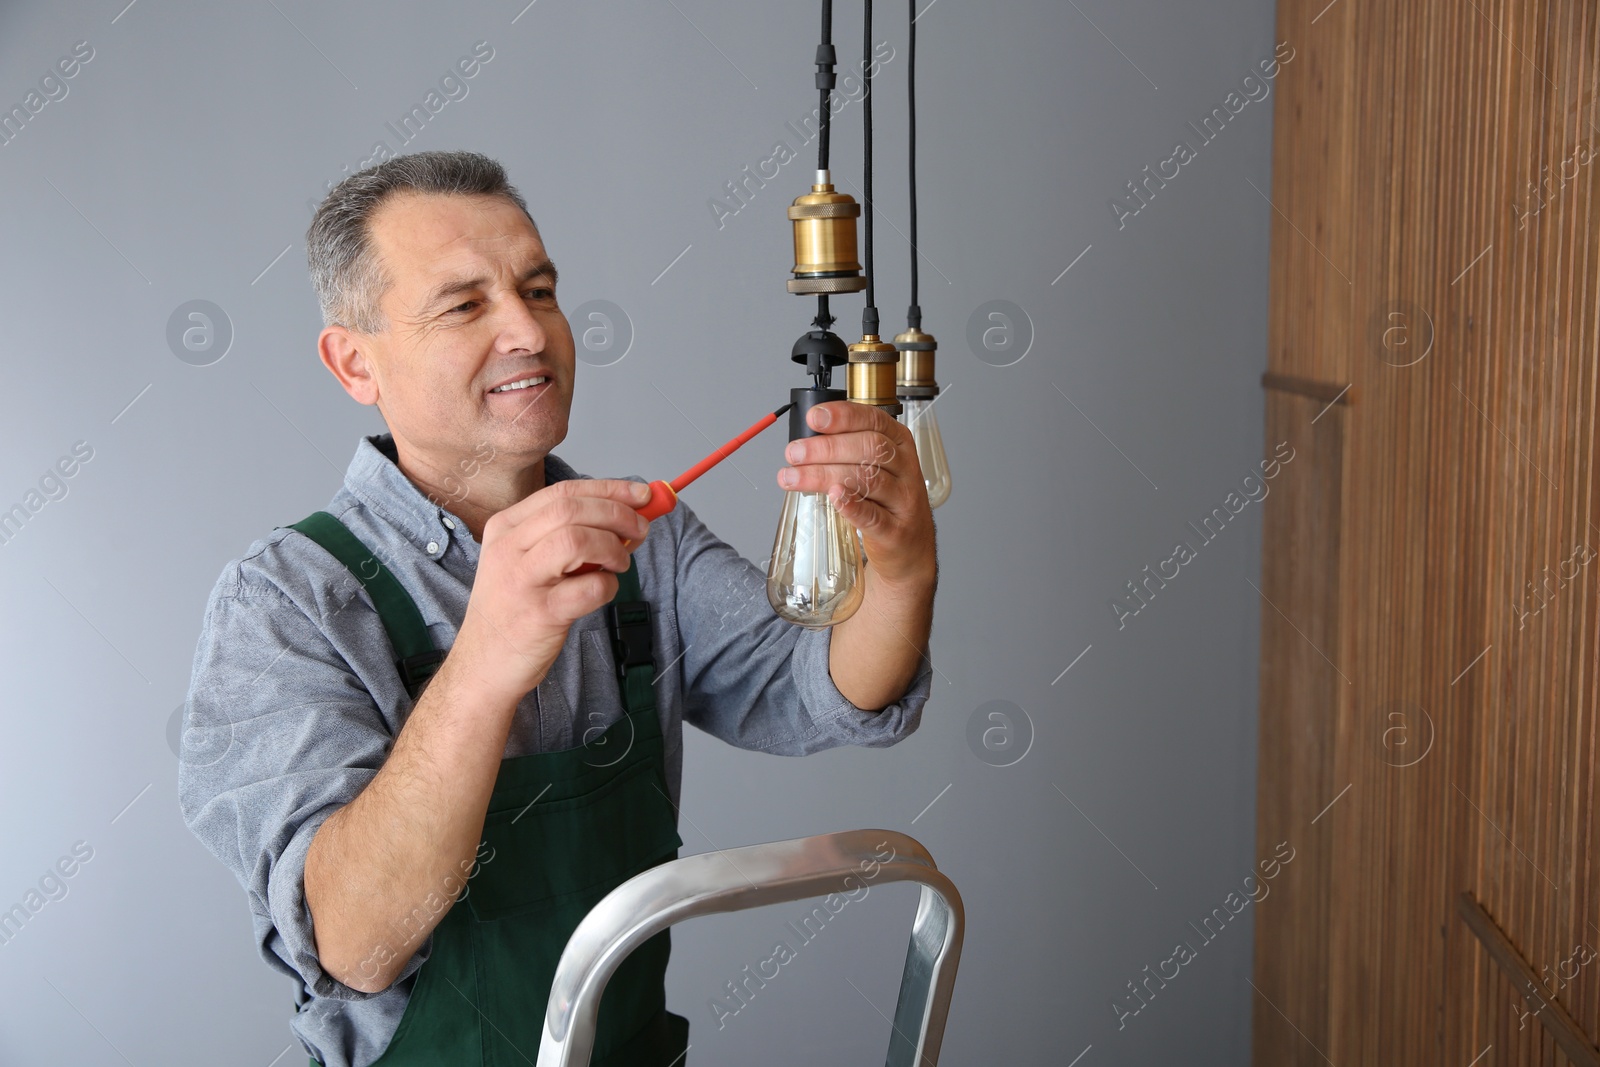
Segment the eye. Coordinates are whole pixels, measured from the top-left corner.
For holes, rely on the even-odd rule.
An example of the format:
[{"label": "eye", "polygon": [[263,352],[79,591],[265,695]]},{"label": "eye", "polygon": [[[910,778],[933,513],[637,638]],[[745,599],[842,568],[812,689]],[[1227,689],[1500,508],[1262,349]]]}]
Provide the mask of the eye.
[{"label": "eye", "polygon": [[469,310],[475,306],[476,301],[468,301],[449,309],[450,313],[463,312]]},{"label": "eye", "polygon": [[530,296],[535,299],[548,300],[554,298],[554,289],[549,287],[536,287],[525,291],[525,295]]}]

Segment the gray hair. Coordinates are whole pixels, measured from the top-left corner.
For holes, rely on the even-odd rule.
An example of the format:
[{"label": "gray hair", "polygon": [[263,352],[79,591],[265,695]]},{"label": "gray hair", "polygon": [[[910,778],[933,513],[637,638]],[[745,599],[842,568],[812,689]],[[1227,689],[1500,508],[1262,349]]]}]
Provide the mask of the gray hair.
[{"label": "gray hair", "polygon": [[523,197],[509,182],[501,163],[471,151],[426,151],[393,157],[347,177],[331,190],[317,210],[306,236],[309,274],[320,305],[324,325],[340,325],[364,333],[379,332],[388,326],[378,302],[388,284],[371,245],[370,218],[390,196],[407,191],[426,194],[495,196],[514,204],[533,222]]}]

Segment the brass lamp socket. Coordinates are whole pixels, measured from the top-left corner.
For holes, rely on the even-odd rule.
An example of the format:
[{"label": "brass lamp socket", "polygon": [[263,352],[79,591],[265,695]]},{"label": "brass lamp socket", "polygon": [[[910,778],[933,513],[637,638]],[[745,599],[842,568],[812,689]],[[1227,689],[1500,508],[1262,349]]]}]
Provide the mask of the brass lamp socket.
[{"label": "brass lamp socket", "polygon": [[796,198],[786,212],[793,225],[794,277],[787,282],[788,292],[796,294],[829,294],[855,292],[866,288],[867,281],[862,275],[862,267],[857,258],[856,220],[861,214],[861,207],[850,195],[836,191],[826,171],[819,171],[811,192]]},{"label": "brass lamp socket", "polygon": [[914,327],[896,335],[894,347],[899,351],[897,382],[897,395],[902,399],[930,399],[939,395],[939,387],[935,377],[937,343],[934,336]]},{"label": "brass lamp socket", "polygon": [[879,407],[892,416],[898,416],[902,409],[896,394],[896,381],[900,358],[894,345],[881,341],[877,334],[863,334],[862,340],[848,347],[848,399],[853,402]]}]

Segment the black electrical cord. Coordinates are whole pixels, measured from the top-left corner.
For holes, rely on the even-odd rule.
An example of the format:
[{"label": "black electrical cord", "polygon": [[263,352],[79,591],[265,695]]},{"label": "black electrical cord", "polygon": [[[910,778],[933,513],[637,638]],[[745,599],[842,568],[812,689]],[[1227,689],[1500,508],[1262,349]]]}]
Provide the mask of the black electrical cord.
[{"label": "black electrical cord", "polygon": [[[821,0],[821,40],[815,57],[817,69],[815,83],[819,91],[820,101],[819,108],[818,171],[829,170],[829,159],[831,120],[831,92],[835,84],[836,53],[832,43],[832,0]],[[825,332],[836,321],[830,312],[827,294],[819,294],[817,314],[812,324]]]},{"label": "black electrical cord", "polygon": [[915,74],[916,66],[916,0],[908,0],[909,29],[908,42],[908,162],[910,267],[910,303],[907,314],[908,328],[920,329],[922,316],[918,298],[919,275],[918,270],[917,221]]},{"label": "black electrical cord", "polygon": [[832,315],[829,308],[829,300],[827,294],[818,294],[818,312],[812,324],[823,330],[828,330],[836,320]]},{"label": "black electrical cord", "polygon": [[821,41],[816,54],[816,84],[820,94],[818,160],[818,170],[829,170],[829,155],[831,118],[830,95],[835,83],[834,67],[836,63],[836,55],[832,42],[832,0],[821,0]]},{"label": "black electrical cord", "polygon": [[863,334],[877,335],[879,318],[875,302],[875,289],[873,224],[872,99],[872,0],[864,0],[864,34],[862,60],[862,72],[865,86],[862,104],[864,140],[863,155],[863,206],[865,246],[864,259],[866,277],[865,306],[863,312]]}]

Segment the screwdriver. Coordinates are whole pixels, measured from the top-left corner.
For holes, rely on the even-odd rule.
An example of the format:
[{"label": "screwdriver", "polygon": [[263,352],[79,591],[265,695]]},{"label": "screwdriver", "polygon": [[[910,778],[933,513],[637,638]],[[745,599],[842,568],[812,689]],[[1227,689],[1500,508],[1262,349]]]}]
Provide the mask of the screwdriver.
[{"label": "screwdriver", "polygon": [[[678,494],[693,482],[774,423],[794,406],[791,402],[765,416],[702,460],[671,481],[658,480],[650,482],[651,496],[646,503],[636,508],[637,513],[648,521],[669,513],[675,506]],[[586,562],[568,575],[590,573],[601,569],[599,564]],[[624,546],[632,549],[632,539],[624,539]]]}]

